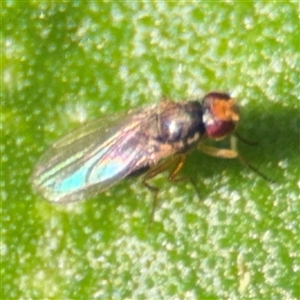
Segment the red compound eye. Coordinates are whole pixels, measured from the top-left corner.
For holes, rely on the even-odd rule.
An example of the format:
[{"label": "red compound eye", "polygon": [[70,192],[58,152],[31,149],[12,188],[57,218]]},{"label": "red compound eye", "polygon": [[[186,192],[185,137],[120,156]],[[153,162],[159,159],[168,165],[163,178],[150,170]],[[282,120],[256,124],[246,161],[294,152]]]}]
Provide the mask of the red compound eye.
[{"label": "red compound eye", "polygon": [[213,92],[208,94],[204,97],[203,104],[203,110],[204,108],[203,117],[203,122],[205,125],[206,133],[209,138],[215,139],[219,139],[223,138],[231,133],[236,127],[239,120],[239,111],[236,105],[234,100],[227,94]]}]

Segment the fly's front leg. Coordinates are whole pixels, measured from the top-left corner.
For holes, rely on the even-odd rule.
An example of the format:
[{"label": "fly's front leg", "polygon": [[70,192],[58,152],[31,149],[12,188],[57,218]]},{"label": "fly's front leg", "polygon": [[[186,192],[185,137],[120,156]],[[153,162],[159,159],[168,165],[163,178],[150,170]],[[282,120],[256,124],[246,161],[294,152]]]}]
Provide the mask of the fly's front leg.
[{"label": "fly's front leg", "polygon": [[239,155],[237,151],[232,149],[221,149],[210,146],[200,143],[198,147],[199,150],[206,154],[210,156],[230,159],[239,158]]},{"label": "fly's front leg", "polygon": [[[272,180],[262,173],[255,167],[253,166],[239,154],[237,150],[233,149],[221,149],[206,145],[202,143],[200,143],[197,148],[206,154],[215,157],[231,159],[238,159],[238,161],[266,180],[270,182],[272,181]],[[232,148],[236,148],[236,142],[234,139],[231,144]]]}]

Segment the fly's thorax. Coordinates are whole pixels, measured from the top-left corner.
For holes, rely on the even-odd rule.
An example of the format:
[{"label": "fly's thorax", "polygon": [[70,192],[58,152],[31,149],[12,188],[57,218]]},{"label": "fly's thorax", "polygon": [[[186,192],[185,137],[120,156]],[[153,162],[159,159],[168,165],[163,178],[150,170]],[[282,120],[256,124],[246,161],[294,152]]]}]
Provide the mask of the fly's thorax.
[{"label": "fly's thorax", "polygon": [[239,110],[235,103],[235,100],[231,98],[228,94],[215,92],[213,92],[206,95],[203,100],[203,121],[205,128],[205,132],[208,138],[215,139],[221,139],[232,133],[236,127],[239,120]]},{"label": "fly's thorax", "polygon": [[188,101],[186,102],[177,103],[175,102],[168,102],[163,105],[158,115],[157,121],[158,123],[158,136],[157,140],[163,143],[172,144],[178,148],[178,150],[183,150],[187,148],[198,141],[200,137],[204,133],[205,129],[203,125],[202,118],[202,108],[201,104],[197,101]]}]

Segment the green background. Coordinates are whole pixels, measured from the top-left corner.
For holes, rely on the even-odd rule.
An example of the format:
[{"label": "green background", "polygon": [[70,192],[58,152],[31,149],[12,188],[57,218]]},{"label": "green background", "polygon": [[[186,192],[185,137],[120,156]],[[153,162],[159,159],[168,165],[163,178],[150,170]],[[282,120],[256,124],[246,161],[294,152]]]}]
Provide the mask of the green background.
[{"label": "green background", "polygon": [[[299,4],[290,2],[275,3],[269,2],[225,3],[203,2],[65,2],[57,3],[33,1],[28,2],[6,1],[1,7],[2,29],[2,53],[1,118],[3,131],[1,139],[1,256],[2,299],[230,299],[299,299],[299,185],[300,148],[299,115]],[[255,147],[240,143],[239,149],[243,156],[276,182],[270,184],[235,161],[212,158],[196,151],[190,155],[182,174],[193,176],[201,192],[201,201],[189,184],[182,182],[175,185],[167,181],[165,173],[151,182],[160,188],[160,204],[155,213],[155,222],[149,226],[149,217],[152,205],[152,194],[136,179],[125,180],[92,200],[63,205],[48,203],[32,191],[29,180],[33,167],[42,153],[53,142],[85,121],[158,102],[163,95],[175,100],[201,98],[206,93],[215,90],[229,92],[237,98],[241,107],[242,119],[238,130],[245,137],[260,143]]]}]

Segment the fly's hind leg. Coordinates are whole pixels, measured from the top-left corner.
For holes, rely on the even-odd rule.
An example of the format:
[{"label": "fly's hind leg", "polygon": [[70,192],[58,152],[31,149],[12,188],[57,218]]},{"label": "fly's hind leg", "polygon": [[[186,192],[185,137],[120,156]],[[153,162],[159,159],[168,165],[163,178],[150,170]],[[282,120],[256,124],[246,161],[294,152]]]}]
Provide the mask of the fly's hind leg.
[{"label": "fly's hind leg", "polygon": [[186,155],[184,154],[178,154],[174,156],[151,168],[143,177],[142,181],[143,185],[147,187],[154,195],[154,197],[152,209],[150,217],[150,221],[152,221],[154,217],[154,213],[157,206],[159,189],[149,184],[148,181],[149,180],[159,174],[169,169],[173,166],[173,167],[170,172],[168,177],[169,181],[175,182],[181,180],[181,178],[176,177],[184,165],[186,159]]}]

